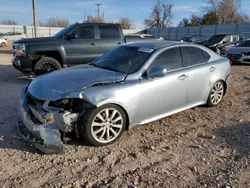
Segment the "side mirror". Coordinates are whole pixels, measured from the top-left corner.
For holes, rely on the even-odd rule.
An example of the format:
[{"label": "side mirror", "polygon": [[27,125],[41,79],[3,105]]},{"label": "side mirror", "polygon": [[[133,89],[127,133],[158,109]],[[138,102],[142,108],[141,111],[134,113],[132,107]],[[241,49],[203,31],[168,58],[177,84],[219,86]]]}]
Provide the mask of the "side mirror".
[{"label": "side mirror", "polygon": [[78,37],[78,35],[76,33],[72,33],[68,35],[67,34],[65,38],[66,40],[77,39]]},{"label": "side mirror", "polygon": [[154,67],[147,73],[147,77],[151,78],[158,77],[162,77],[166,75],[167,71],[168,70],[162,67]]}]

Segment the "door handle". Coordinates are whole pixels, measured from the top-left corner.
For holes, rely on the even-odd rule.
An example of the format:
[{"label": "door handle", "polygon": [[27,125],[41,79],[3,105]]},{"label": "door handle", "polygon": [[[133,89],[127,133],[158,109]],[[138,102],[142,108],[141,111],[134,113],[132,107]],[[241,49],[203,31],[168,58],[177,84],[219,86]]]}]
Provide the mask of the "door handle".
[{"label": "door handle", "polygon": [[211,67],[209,70],[210,72],[214,72],[216,68],[215,67]]},{"label": "door handle", "polygon": [[121,42],[117,42],[118,45],[124,44]]},{"label": "door handle", "polygon": [[95,42],[91,42],[88,44],[92,45],[96,45],[96,43]]},{"label": "door handle", "polygon": [[182,80],[185,80],[187,77],[188,79],[188,76],[184,74],[182,75],[177,79],[184,81]]}]

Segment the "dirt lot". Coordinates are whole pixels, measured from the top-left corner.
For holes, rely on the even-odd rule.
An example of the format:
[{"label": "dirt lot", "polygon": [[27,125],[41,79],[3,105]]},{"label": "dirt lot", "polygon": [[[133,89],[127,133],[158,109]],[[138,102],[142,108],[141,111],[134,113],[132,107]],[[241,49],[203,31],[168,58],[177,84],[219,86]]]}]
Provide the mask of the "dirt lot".
[{"label": "dirt lot", "polygon": [[7,54],[9,50],[1,50],[0,55],[0,161],[0,187],[122,187],[207,187],[250,187],[250,110],[250,66],[234,66],[232,71],[233,77],[230,91],[226,95],[222,104],[215,108],[198,107],[126,132],[122,136],[118,142],[106,147],[92,147],[81,141],[76,141],[66,145],[66,153],[62,155],[43,155],[20,139],[16,133],[15,124],[17,117],[20,91],[23,85],[31,81],[22,76],[24,75],[14,69],[10,63],[12,54]]}]

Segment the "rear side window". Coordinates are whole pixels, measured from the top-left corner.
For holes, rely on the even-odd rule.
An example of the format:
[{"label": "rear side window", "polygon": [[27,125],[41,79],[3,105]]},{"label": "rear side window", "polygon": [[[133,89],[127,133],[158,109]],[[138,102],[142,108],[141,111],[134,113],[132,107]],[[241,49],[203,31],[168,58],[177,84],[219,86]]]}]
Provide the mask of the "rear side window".
[{"label": "rear side window", "polygon": [[232,41],[235,42],[239,41],[239,37],[240,39],[239,35],[233,35],[232,37]]},{"label": "rear side window", "polygon": [[208,62],[210,58],[210,56],[207,52],[202,50],[204,59],[204,62]]},{"label": "rear side window", "polygon": [[119,30],[117,26],[99,26],[100,38],[103,39],[118,38],[120,38],[120,35]]},{"label": "rear side window", "polygon": [[[194,47],[183,47],[181,48],[183,60],[185,66],[190,66],[200,64],[205,62],[204,59],[204,51],[198,48]],[[205,57],[209,59],[211,57]]]},{"label": "rear side window", "polygon": [[182,61],[181,57],[180,48],[176,47],[176,48],[167,49],[167,50],[158,55],[158,57],[154,60],[149,69],[149,70],[154,67],[163,67],[167,69],[167,71],[169,71],[181,68],[182,66]]}]

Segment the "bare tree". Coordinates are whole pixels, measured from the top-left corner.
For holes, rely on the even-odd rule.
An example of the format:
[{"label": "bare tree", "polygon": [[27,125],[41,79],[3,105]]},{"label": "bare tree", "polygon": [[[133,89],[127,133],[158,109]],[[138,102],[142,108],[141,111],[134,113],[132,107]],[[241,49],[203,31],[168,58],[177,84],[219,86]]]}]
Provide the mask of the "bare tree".
[{"label": "bare tree", "polygon": [[147,27],[152,28],[154,27],[159,28],[165,28],[170,25],[172,17],[172,14],[173,4],[172,4],[167,1],[161,0],[157,0],[157,1],[152,10],[151,16],[149,19],[145,19],[144,21],[144,25]]},{"label": "bare tree", "polygon": [[16,21],[12,20],[2,20],[1,23],[3,25],[18,25]]},{"label": "bare tree", "polygon": [[129,18],[123,17],[121,18],[119,18],[121,19],[117,22],[121,25],[122,29],[131,29],[132,25],[133,25],[132,22]]},{"label": "bare tree", "polygon": [[206,13],[212,12],[216,14],[217,15],[218,23],[223,24],[233,23],[240,22],[244,22],[249,21],[249,17],[246,15],[241,13],[240,10],[242,2],[242,0],[206,0],[207,5],[204,9],[208,12]]},{"label": "bare tree", "polygon": [[57,17],[51,17],[50,19],[49,17],[45,23],[39,22],[40,27],[41,26],[50,27],[65,27],[69,25],[69,20],[65,19],[61,19]]}]

